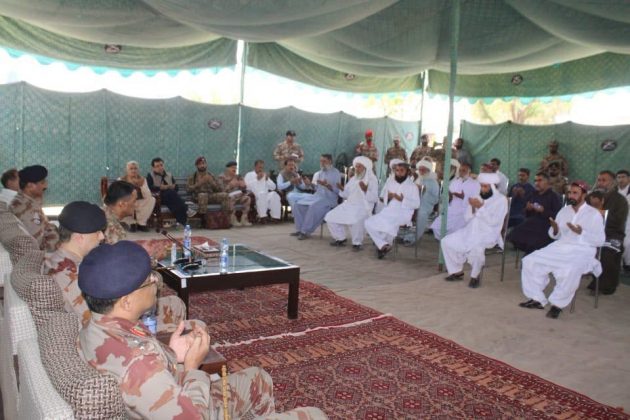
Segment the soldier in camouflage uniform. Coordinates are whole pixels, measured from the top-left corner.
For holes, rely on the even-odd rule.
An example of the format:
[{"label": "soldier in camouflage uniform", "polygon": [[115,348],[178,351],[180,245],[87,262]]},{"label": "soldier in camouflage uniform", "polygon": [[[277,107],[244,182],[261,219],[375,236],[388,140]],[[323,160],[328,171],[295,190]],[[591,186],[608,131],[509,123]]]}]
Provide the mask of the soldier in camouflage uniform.
[{"label": "soldier in camouflage uniform", "polygon": [[31,235],[38,241],[41,250],[55,251],[59,238],[56,226],[50,223],[47,218],[42,209],[43,196],[48,184],[46,178],[48,173],[46,168],[40,165],[34,165],[22,169],[19,173],[19,180],[20,190],[15,197],[9,206],[9,210],[21,221],[28,232]]},{"label": "soldier in camouflage uniform", "polygon": [[556,140],[552,140],[548,145],[549,149],[549,154],[545,156],[542,160],[540,165],[539,172],[543,172],[548,173],[550,164],[553,162],[557,162],[559,166],[560,171],[560,175],[564,177],[568,177],[568,162],[565,157],[558,152],[559,144]]},{"label": "soldier in camouflage uniform", "polygon": [[551,187],[553,191],[562,196],[566,195],[568,188],[568,181],[566,177],[562,176],[561,171],[561,162],[554,161],[549,164],[547,172],[549,176],[549,182]]},{"label": "soldier in camouflage uniform", "polygon": [[410,166],[415,167],[417,162],[423,159],[423,157],[428,156],[433,159],[433,148],[428,145],[429,139],[428,135],[421,135],[421,145],[416,147],[412,152],[410,159]]},{"label": "soldier in camouflage uniform", "polygon": [[389,175],[391,171],[389,164],[392,159],[399,159],[406,162],[407,160],[407,154],[405,149],[400,146],[400,139],[397,135],[393,140],[394,145],[388,149],[384,158],[384,162],[387,167],[387,175]]},{"label": "soldier in camouflage uniform", "polygon": [[365,141],[359,143],[355,149],[355,155],[368,157],[373,163],[373,172],[377,171],[376,170],[376,163],[379,157],[378,150],[373,142],[373,131],[369,129],[365,131]]},{"label": "soldier in camouflage uniform", "polygon": [[292,130],[287,130],[285,140],[277,145],[273,153],[273,157],[278,164],[279,171],[283,170],[286,159],[293,159],[298,166],[304,159],[304,153],[302,148],[299,144],[295,142],[296,133]]},{"label": "soldier in camouflage uniform", "polygon": [[[109,187],[104,200],[105,204],[104,210],[107,222],[104,234],[104,242],[108,244],[114,244],[127,238],[127,233],[119,221],[133,213],[135,206],[136,195],[137,193],[134,186],[124,181],[115,181]],[[158,298],[157,313],[157,327],[158,331],[173,331],[179,322],[185,319],[186,307],[183,301],[177,296],[171,295]],[[157,248],[148,246],[145,250],[154,258],[158,260],[164,258],[166,252],[163,246]],[[197,323],[205,325],[202,321],[194,320],[189,323]]]},{"label": "soldier in camouflage uniform", "polygon": [[[250,195],[246,193],[246,185],[244,180],[241,176],[237,174],[237,164],[235,161],[231,161],[226,164],[226,168],[223,174],[219,175],[218,180],[220,186],[223,192],[229,194],[229,201],[231,216],[231,223],[235,226],[251,226],[251,224],[248,220],[247,216],[251,206],[251,199]],[[236,217],[235,212],[235,205],[242,205],[242,213],[240,222]],[[231,194],[241,190],[242,194]]]},{"label": "soldier in camouflage uniform", "polygon": [[197,211],[201,214],[206,214],[208,204],[220,204],[223,212],[230,216],[230,206],[228,193],[223,192],[221,186],[215,177],[207,169],[207,162],[205,157],[201,156],[196,159],[195,164],[198,170],[187,179],[187,190],[192,196],[193,201],[197,202],[199,207]]},{"label": "soldier in camouflage uniform", "polygon": [[[186,335],[182,335],[183,323],[171,336],[168,346],[161,343],[139,322],[139,317],[154,304],[156,291],[149,257],[144,249],[132,242],[122,241],[114,245],[102,245],[91,251],[84,259],[79,277],[79,286],[92,313],[92,319],[80,333],[77,344],[80,356],[98,371],[111,374],[118,379],[122,398],[129,418],[223,419],[224,406],[221,381],[212,383],[209,376],[198,368],[208,352],[210,340],[206,331],[198,327]],[[282,415],[274,414],[273,386],[271,378],[263,369],[252,367],[229,375],[227,387],[228,411],[231,418],[325,419],[325,415],[316,408],[304,408]]]}]

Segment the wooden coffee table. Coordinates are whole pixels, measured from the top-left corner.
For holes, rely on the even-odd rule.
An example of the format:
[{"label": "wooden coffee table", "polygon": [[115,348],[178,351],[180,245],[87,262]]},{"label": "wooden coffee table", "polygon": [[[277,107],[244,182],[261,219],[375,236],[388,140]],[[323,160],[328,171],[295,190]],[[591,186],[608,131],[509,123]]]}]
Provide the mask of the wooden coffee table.
[{"label": "wooden coffee table", "polygon": [[201,259],[203,265],[193,270],[183,270],[181,266],[169,266],[170,261],[160,261],[159,270],[162,274],[165,283],[177,292],[186,305],[188,316],[189,294],[202,291],[221,290],[288,283],[289,287],[287,313],[289,319],[297,319],[298,313],[300,267],[240,244],[230,245],[229,252],[229,265],[227,274],[220,274],[218,255],[209,258],[197,256],[197,260]]}]

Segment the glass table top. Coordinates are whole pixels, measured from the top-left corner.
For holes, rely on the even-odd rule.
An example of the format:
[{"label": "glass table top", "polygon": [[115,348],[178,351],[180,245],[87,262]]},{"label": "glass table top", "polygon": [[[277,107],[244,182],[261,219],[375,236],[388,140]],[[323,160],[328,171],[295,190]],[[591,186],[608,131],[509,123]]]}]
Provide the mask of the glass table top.
[{"label": "glass table top", "polygon": [[[228,274],[233,273],[256,271],[263,271],[275,269],[291,268],[296,266],[275,257],[267,255],[241,244],[229,245]],[[214,254],[206,257],[198,255],[193,260],[198,264],[191,266],[187,266],[187,262],[172,265],[170,259],[159,260],[159,264],[164,267],[169,269],[182,278],[203,275],[221,275],[219,264],[219,253]]]}]

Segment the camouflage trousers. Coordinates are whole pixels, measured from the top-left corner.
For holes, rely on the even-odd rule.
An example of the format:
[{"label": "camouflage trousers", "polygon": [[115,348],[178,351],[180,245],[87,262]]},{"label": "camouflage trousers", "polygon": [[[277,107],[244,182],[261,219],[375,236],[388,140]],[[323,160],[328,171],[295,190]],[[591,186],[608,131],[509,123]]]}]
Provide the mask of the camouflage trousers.
[{"label": "camouflage trousers", "polygon": [[196,198],[198,203],[198,212],[202,214],[207,213],[207,208],[208,204],[220,204],[223,211],[229,214],[233,213],[236,205],[238,204],[242,205],[244,214],[248,214],[251,204],[251,199],[248,194],[244,194],[237,197],[230,197],[229,193],[221,192],[219,193],[198,193]]},{"label": "camouflage trousers", "polygon": [[[308,407],[300,408],[281,414],[276,414],[273,393],[273,384],[272,379],[268,373],[259,367],[251,367],[228,375],[228,411],[231,419],[275,419],[280,420],[287,419],[314,420],[327,418],[319,409]],[[210,419],[224,419],[224,410],[221,380],[212,383],[210,391],[214,410],[210,415]]]}]

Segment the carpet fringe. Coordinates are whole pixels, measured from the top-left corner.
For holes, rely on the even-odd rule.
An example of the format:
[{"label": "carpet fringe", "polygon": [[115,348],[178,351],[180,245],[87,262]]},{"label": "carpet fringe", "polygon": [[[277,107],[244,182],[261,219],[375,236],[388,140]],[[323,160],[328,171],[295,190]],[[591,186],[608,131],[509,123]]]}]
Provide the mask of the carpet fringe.
[{"label": "carpet fringe", "polygon": [[217,343],[211,346],[214,349],[221,347],[234,347],[257,342],[262,341],[291,337],[303,336],[311,332],[328,329],[347,328],[365,324],[384,318],[393,317],[389,312],[381,315],[354,322],[339,325],[321,326],[309,329],[299,332],[282,333],[277,335],[260,337],[233,343],[229,342]]}]

